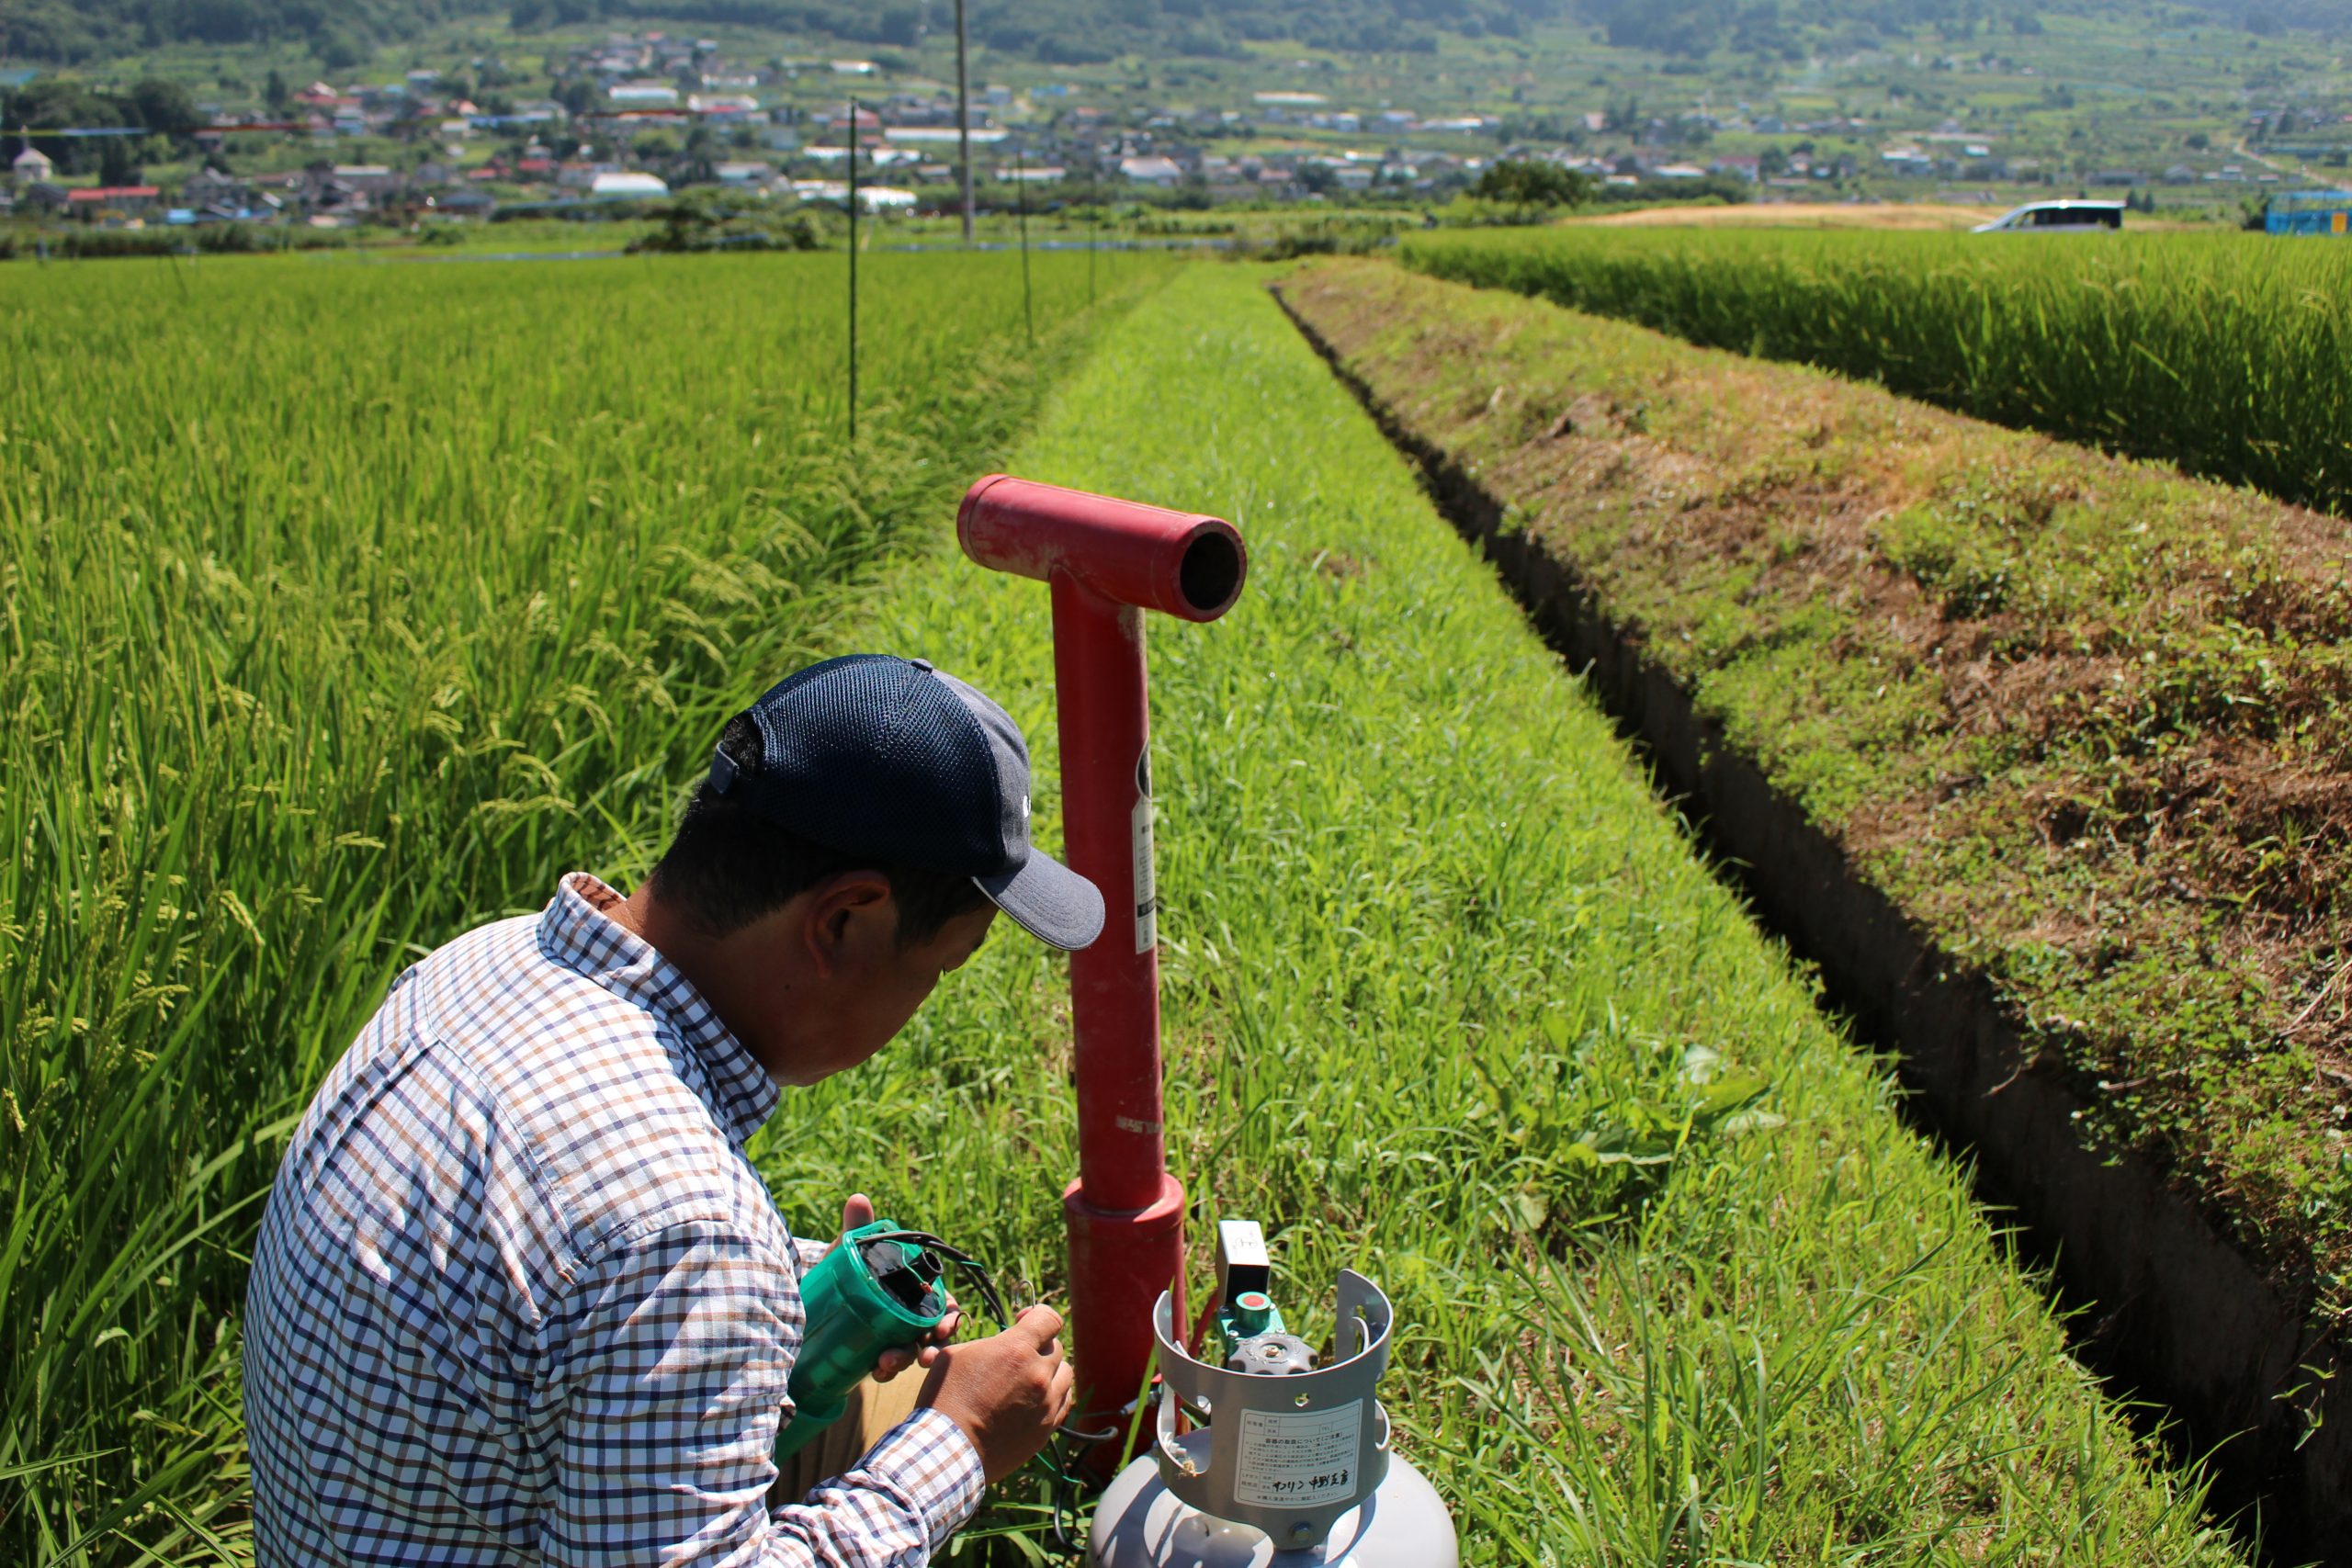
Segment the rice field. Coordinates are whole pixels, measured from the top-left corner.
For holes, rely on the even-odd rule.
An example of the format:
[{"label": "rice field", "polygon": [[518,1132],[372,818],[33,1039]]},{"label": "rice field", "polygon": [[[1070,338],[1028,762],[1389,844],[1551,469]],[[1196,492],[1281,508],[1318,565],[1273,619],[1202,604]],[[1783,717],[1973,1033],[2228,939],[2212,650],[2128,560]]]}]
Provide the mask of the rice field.
[{"label": "rice field", "polygon": [[[1265,1222],[1293,1320],[1326,1334],[1337,1267],[1380,1278],[1401,1312],[1387,1397],[1408,1450],[1454,1506],[1469,1563],[2236,1562],[2202,1495],[2067,1358],[2059,1324],[1950,1163],[1901,1125],[1891,1082],[1817,1010],[1813,987],[1709,874],[1618,739],[1244,267],[1162,268],[1091,310],[1084,256],[1038,257],[1040,349],[1021,351],[1017,257],[885,258],[872,273],[863,446],[842,452],[838,258],[694,258],[507,268],[315,268],[269,262],[0,276],[0,567],[8,863],[0,890],[0,1091],[12,1134],[0,1275],[0,1557],[100,1562],[245,1562],[235,1319],[246,1240],[290,1117],[402,963],[475,922],[540,906],[563,869],[641,875],[721,718],[781,670],[854,647],[925,654],[1001,698],[1038,747],[1040,838],[1058,839],[1046,591],[968,567],[945,544],[954,495],[987,466],[1230,515],[1251,543],[1251,583],[1223,623],[1151,627],[1172,1164],[1200,1205],[1195,1262],[1218,1214]],[[1036,944],[1001,937],[874,1062],[787,1100],[752,1153],[797,1230],[821,1235],[854,1188],[990,1259],[1016,1295],[1052,1295],[1062,1274],[1059,1187],[1074,1166],[1063,964]],[[947,1552],[956,1562],[1066,1562],[1042,1493],[1012,1487]]]},{"label": "rice field", "polygon": [[171,1558],[238,1551],[237,1316],[247,1242],[292,1116],[401,965],[468,924],[543,902],[556,874],[670,815],[678,785],[751,679],[811,657],[907,534],[937,529],[1097,321],[1083,257],[1036,258],[1038,350],[1024,349],[1019,258],[867,258],[860,446],[846,448],[842,255],[455,267],[322,266],[298,258],[11,268],[0,276],[0,1560],[133,1561],[132,1540]]},{"label": "rice field", "polygon": [[1711,346],[1815,365],[1989,421],[2175,464],[2189,473],[2254,487],[2279,499],[2342,513],[2352,502],[2352,250],[2237,233],[2061,236],[1601,229],[1571,225],[1538,230],[1408,237],[1401,252],[1407,265],[1457,281],[1535,294],[1577,310],[1630,320]]}]

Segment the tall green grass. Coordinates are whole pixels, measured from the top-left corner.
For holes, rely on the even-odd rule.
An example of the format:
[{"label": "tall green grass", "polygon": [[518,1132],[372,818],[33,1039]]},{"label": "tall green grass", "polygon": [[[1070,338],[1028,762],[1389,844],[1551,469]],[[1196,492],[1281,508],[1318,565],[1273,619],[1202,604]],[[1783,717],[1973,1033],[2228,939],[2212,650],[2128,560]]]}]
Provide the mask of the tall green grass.
[{"label": "tall green grass", "polygon": [[812,656],[894,547],[945,526],[959,488],[994,457],[1092,327],[1084,258],[1037,259],[1039,349],[1025,352],[1016,257],[871,258],[859,450],[845,450],[840,255],[486,267],[322,267],[297,260],[12,269],[0,278],[0,1560],[130,1559],[134,1540],[169,1559],[242,1551],[236,1325],[247,1242],[291,1116],[405,962],[472,922],[543,903],[558,874],[669,818],[677,782],[758,680]]},{"label": "tall green grass", "polygon": [[[1335,1269],[1362,1268],[1393,1292],[1403,1325],[1385,1393],[1409,1453],[1450,1499],[1472,1564],[2226,1563],[2233,1554],[2199,1517],[2199,1486],[2165,1465],[2067,1357],[2060,1329],[1955,1168],[1900,1124],[1890,1081],[1816,1010],[1812,986],[1710,876],[1600,713],[1419,494],[1412,475],[1263,295],[1255,268],[1191,271],[1117,326],[1013,457],[1016,472],[1229,516],[1249,538],[1251,575],[1238,607],[1215,626],[1150,625],[1171,1161],[1196,1203],[1191,1235],[1196,1300],[1216,1217],[1256,1217],[1273,1236],[1284,1314],[1328,1337]],[[1062,1275],[1059,1185],[1075,1168],[1062,964],[1011,931],[946,983],[902,1039],[856,1072],[786,1097],[755,1156],[796,1223],[822,1228],[852,1187],[998,1261],[1022,1292],[1053,1291]],[[1004,700],[1055,779],[1046,593],[944,557],[909,565],[851,641],[931,657]],[[960,1545],[965,1559],[1049,1560],[1039,1501],[1016,1494]],[[651,835],[618,855],[627,876],[659,851]],[[1056,803],[1040,790],[1041,832],[1052,843]]]},{"label": "tall green grass", "polygon": [[2352,248],[2241,234],[2052,236],[1842,231],[1636,231],[1566,227],[1539,231],[1409,237],[1401,253],[1408,265],[1456,281],[1516,289],[1580,310],[1630,320],[1712,346],[1820,366],[1988,420],[2140,456],[2340,514],[2352,503]]}]

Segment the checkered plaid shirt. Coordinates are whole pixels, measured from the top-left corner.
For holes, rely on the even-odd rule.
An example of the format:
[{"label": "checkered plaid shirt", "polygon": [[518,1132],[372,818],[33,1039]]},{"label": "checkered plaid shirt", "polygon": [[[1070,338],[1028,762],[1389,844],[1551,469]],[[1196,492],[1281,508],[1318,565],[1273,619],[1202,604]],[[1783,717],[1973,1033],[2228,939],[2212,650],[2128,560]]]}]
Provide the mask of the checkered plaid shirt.
[{"label": "checkered plaid shirt", "polygon": [[876,1444],[857,1467],[790,1506],[769,1507],[773,1457],[804,1321],[797,1274],[823,1247],[796,1243],[741,1149],[777,1103],[776,1087],[682,976],[648,944],[600,912],[618,897],[594,877],[574,873],[540,916],[501,921],[463,936],[408,970],[319,1091],[286,1155],[266,1210],[249,1285],[244,1372],[258,1554],[262,1564],[821,1564],[906,1568],[922,1563],[976,1507],[984,1475],[973,1447],[951,1418],[923,1408]]}]

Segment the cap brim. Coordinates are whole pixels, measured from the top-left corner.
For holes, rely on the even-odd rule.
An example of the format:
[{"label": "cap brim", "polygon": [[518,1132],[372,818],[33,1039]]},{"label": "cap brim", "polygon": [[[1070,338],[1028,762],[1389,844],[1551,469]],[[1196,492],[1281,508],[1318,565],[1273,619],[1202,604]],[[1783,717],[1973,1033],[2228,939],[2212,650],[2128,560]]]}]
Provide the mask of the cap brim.
[{"label": "cap brim", "polygon": [[1105,911],[1103,897],[1094,884],[1055,860],[1033,850],[1021,868],[1005,874],[974,876],[974,883],[1001,909],[1030,934],[1057,948],[1070,952],[1091,946],[1103,929]]}]

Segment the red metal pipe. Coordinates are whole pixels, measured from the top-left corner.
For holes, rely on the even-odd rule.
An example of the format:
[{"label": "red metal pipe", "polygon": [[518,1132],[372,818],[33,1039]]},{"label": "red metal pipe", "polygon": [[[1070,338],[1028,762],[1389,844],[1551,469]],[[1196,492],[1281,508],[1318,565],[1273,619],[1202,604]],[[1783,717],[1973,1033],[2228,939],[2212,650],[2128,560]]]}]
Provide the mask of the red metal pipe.
[{"label": "red metal pipe", "polygon": [[1182,1313],[1184,1190],[1165,1169],[1144,618],[1147,607],[1198,623],[1219,617],[1237,598],[1247,570],[1246,547],[1226,521],[998,475],[975,483],[958,512],[959,542],[977,564],[1048,582],[1052,605],[1066,862],[1102,889],[1108,915],[1102,937],[1071,958],[1080,1171],[1063,1196],[1069,1235],[1072,1343],[1081,1387],[1078,1426],[1093,1428],[1138,1393],[1153,1348],[1152,1314],[1159,1292],[1173,1289]]}]

